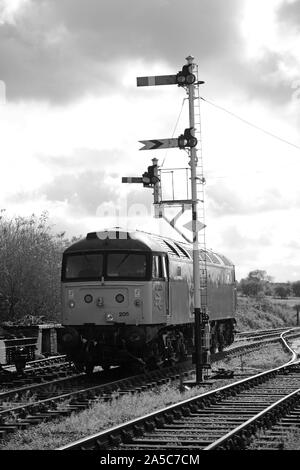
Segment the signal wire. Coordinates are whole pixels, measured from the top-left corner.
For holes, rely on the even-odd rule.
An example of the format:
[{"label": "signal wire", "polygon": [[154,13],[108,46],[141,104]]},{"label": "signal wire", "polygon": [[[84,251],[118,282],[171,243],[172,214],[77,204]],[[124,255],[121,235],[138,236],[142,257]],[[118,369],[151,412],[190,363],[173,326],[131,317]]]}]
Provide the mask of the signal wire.
[{"label": "signal wire", "polygon": [[300,146],[299,146],[284,139],[264,129],[259,126],[252,123],[230,111],[221,106],[218,105],[206,99],[207,98],[200,97],[200,99],[217,108],[220,109],[225,112],[239,120],[248,125],[274,138],[283,142],[300,150]]},{"label": "signal wire", "polygon": [[[171,138],[173,138],[176,130],[177,128],[178,123],[182,113],[185,101],[189,98],[183,98],[181,108],[179,112],[179,113],[173,132]],[[161,165],[160,168],[162,168],[166,159],[167,155],[168,149],[167,149],[163,160]]]}]

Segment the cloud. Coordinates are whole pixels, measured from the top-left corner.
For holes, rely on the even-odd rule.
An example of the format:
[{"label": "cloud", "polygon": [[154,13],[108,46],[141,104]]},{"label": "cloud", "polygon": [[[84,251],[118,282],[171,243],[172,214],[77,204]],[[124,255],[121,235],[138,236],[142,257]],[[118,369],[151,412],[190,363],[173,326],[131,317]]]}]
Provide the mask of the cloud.
[{"label": "cloud", "polygon": [[223,183],[218,183],[207,187],[206,189],[208,210],[215,216],[237,215],[256,214],[273,211],[288,209],[292,207],[297,207],[297,201],[282,194],[278,188],[258,188],[247,188],[246,184],[244,188],[229,187]]},{"label": "cloud", "polygon": [[290,1],[286,1],[282,4],[278,10],[278,20],[281,25],[282,26],[287,29],[292,27],[296,29],[294,30],[300,31],[299,17],[300,15],[300,1],[298,0],[294,0]]},{"label": "cloud", "polygon": [[55,177],[51,182],[32,192],[25,192],[17,193],[6,200],[14,203],[29,200],[35,201],[41,198],[54,202],[65,202],[69,207],[71,213],[79,213],[82,215],[95,215],[99,205],[105,202],[116,201],[118,197],[118,193],[106,180],[106,176],[104,172],[99,172],[88,170],[75,175],[67,174],[62,174]]},{"label": "cloud", "polygon": [[[86,148],[75,148],[70,155],[60,155],[56,156],[50,155],[39,155],[36,157],[40,164],[45,165],[51,172],[58,173],[64,172],[65,173],[72,173],[81,171],[87,168],[98,168],[105,164],[106,171],[110,166],[114,166],[121,163],[125,158],[125,152],[119,149],[115,149],[111,150],[107,149],[103,150]],[[119,174],[115,172],[111,172],[110,177],[118,178]]]},{"label": "cloud", "polygon": [[[122,79],[132,66],[139,75],[139,67],[145,70],[145,64],[166,64],[160,73],[177,72],[185,62],[184,58],[191,53],[196,57],[201,74],[208,84],[208,90],[226,88],[227,93],[245,92],[248,99],[254,100],[259,97],[272,103],[281,104],[290,100],[292,96],[290,80],[281,65],[289,61],[288,53],[265,50],[261,57],[249,60],[245,53],[246,44],[241,25],[247,0],[229,0],[225,2],[218,0],[190,0],[186,3],[175,0],[96,0],[28,0],[13,15],[13,21],[6,20],[0,29],[1,79],[6,82],[8,100],[44,100],[58,104],[74,101],[88,94],[104,95],[115,93],[122,85]],[[299,1],[284,5],[278,10],[278,21],[290,22],[299,7]],[[131,86],[135,87],[134,77]]]},{"label": "cloud", "polygon": [[107,0],[99,2],[98,0],[30,0],[14,15],[14,21],[3,24],[0,31],[0,51],[3,79],[7,85],[8,98],[12,100],[21,99],[43,99],[58,103],[73,100],[88,92],[107,93],[120,84],[124,66],[137,60],[149,62],[164,61],[177,72],[181,62],[191,52],[199,58],[202,64],[213,64],[214,69],[226,60],[228,64],[235,61],[240,54],[239,16],[244,3],[239,0],[228,0],[224,3],[217,0],[189,0],[188,5],[180,1],[160,0]]},{"label": "cloud", "polygon": [[287,247],[292,249],[293,250],[300,250],[300,242],[295,240],[292,240],[288,242],[284,245]]},{"label": "cloud", "polygon": [[257,237],[249,237],[248,235],[244,235],[236,226],[230,226],[225,229],[222,235],[222,242],[225,247],[230,247],[233,252],[247,252],[247,258],[251,259],[252,254],[249,249],[253,248],[254,252],[257,252],[256,246],[270,246],[270,241],[269,236],[265,235],[261,235]]}]

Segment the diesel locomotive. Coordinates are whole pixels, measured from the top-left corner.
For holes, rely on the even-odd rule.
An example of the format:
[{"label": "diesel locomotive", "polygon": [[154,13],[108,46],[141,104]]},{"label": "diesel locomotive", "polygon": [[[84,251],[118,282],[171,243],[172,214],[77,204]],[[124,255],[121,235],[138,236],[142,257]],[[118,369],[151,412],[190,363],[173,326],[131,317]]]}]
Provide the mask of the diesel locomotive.
[{"label": "diesel locomotive", "polygon": [[[192,244],[181,242],[157,235],[139,231],[114,230],[88,233],[86,237],[64,250],[62,264],[62,322],[64,329],[62,336],[62,344],[65,351],[78,367],[89,372],[93,371],[94,366],[99,365],[105,370],[114,365],[141,364],[153,368],[163,364],[177,362],[189,356],[194,348],[194,325]],[[223,255],[207,250],[200,250],[200,277],[205,275],[206,282],[207,310],[211,328],[211,351],[221,350],[233,342],[234,336],[236,297],[235,270],[233,264]]]}]

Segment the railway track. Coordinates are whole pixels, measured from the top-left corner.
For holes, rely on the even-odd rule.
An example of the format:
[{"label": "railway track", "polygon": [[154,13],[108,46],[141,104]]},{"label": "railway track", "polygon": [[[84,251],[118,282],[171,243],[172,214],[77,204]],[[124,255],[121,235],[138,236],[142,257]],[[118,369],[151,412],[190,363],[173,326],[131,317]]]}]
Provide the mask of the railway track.
[{"label": "railway track", "polygon": [[[87,383],[86,376],[82,377],[84,380],[80,383],[72,384],[66,380],[64,392],[54,393],[52,391],[45,390],[37,394],[37,399],[30,403],[5,406],[0,411],[0,438],[11,432],[21,429],[25,429],[31,425],[39,423],[53,418],[67,416],[76,411],[80,411],[90,406],[94,401],[103,400],[111,400],[112,396],[120,396],[131,393],[135,393],[155,387],[174,380],[179,380],[180,374],[189,377],[190,362],[181,364],[179,367],[171,367],[149,373],[113,381],[106,381],[106,383],[96,385],[91,383]],[[62,402],[66,404],[60,406]],[[107,375],[107,372],[102,375]]]},{"label": "railway track", "polygon": [[[267,427],[271,427],[281,420],[288,419],[285,423],[291,422],[296,423],[290,416],[294,407],[299,413],[300,387],[300,362],[283,337],[284,333],[280,336],[286,347],[293,354],[292,359],[287,364],[208,392],[180,403],[112,428],[63,447],[58,450],[114,449],[123,450],[185,450],[244,449],[249,445],[258,431]],[[288,418],[281,417],[286,414]]]},{"label": "railway track", "polygon": [[[287,328],[281,328],[283,327],[279,328],[266,330],[259,330],[248,332],[249,331],[241,332],[237,333],[235,339],[235,343],[239,342],[264,340],[270,338],[278,338],[278,335],[283,332],[287,330]],[[295,333],[300,330],[299,326],[292,329],[296,332]]]},{"label": "railway track", "polygon": [[[65,355],[62,355],[34,361],[27,364],[24,375],[20,376],[13,372],[8,372],[6,375],[2,376],[0,392],[0,403],[13,397],[15,398],[26,394],[27,398],[31,394],[36,394],[42,390],[46,390],[52,386],[52,390],[55,388],[73,386],[79,379],[81,386],[84,381],[85,374],[78,373],[75,367],[67,361]],[[277,330],[272,330],[263,338],[258,337],[256,332],[254,332],[254,342],[247,344],[239,345],[235,343],[230,347],[220,353],[213,355],[212,361],[218,361],[224,359],[229,356],[243,354],[261,347],[261,345],[281,340]],[[292,330],[290,335],[300,335],[300,328]],[[2,368],[7,371],[11,370],[14,366],[9,366]],[[247,332],[247,337],[251,338],[251,333]],[[100,375],[95,374],[95,380]],[[114,381],[115,377],[113,374],[112,378]]]},{"label": "railway track", "polygon": [[[0,410],[2,401],[7,401],[12,398],[16,399],[23,396],[38,395],[42,392],[49,395],[48,389],[50,388],[52,393],[58,389],[67,389],[75,386],[78,381],[81,387],[89,381],[84,373],[78,373],[74,367],[66,359],[64,355],[60,356],[31,362],[26,369],[26,373],[21,377],[9,374],[7,378],[7,382],[2,383],[2,387],[6,390],[0,392]],[[220,353],[214,354],[212,358],[213,362],[219,361],[227,357],[235,355],[244,354],[254,350],[260,348],[262,344],[279,341],[280,337],[277,332],[277,337],[274,337],[274,331],[271,338],[270,334],[266,339],[260,339],[246,345],[234,345]],[[120,376],[120,372],[115,373],[111,371],[108,375],[104,374],[105,380],[109,376],[113,381]],[[101,384],[101,373],[94,374],[93,384],[99,379]],[[300,329],[290,333],[291,337],[295,334],[300,336]],[[125,379],[129,375],[125,373]]]},{"label": "railway track", "polygon": [[[119,369],[103,373],[95,374],[91,380],[84,374],[75,374],[71,376],[47,380],[41,383],[29,384],[0,393],[0,438],[13,431],[26,428],[31,425],[61,416],[67,416],[76,411],[89,407],[95,400],[110,400],[112,396],[120,396],[156,387],[166,382],[179,381],[181,376],[186,377],[193,373],[191,361],[176,367],[171,367],[145,374],[141,374],[137,376],[120,378],[122,373]],[[236,347],[215,355],[214,360],[224,359],[226,356],[243,354],[247,351],[257,349],[267,342],[275,342],[274,338],[268,338],[258,342]],[[47,367],[43,360],[38,364],[34,364],[32,368],[42,368]]]},{"label": "railway track", "polygon": [[27,364],[23,374],[19,374],[14,371],[14,366],[3,366],[0,372],[0,384],[1,390],[17,389],[21,387],[29,387],[39,383],[58,379],[60,377],[69,377],[77,374],[75,367],[67,360],[65,355],[61,355],[32,361]]}]

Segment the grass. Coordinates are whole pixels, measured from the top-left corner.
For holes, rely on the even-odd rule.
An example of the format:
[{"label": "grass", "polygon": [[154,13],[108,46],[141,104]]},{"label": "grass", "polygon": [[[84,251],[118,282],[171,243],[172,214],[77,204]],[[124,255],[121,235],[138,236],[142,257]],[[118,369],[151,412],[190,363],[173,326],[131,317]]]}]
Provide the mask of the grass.
[{"label": "grass", "polygon": [[246,371],[250,370],[255,371],[261,371],[275,367],[279,366],[286,362],[290,359],[290,355],[283,350],[280,344],[275,344],[273,345],[268,345],[250,353],[246,352],[240,356],[234,357],[230,359],[226,359],[218,364],[218,367],[227,367],[232,368],[235,372],[242,371]]},{"label": "grass", "polygon": [[[114,398],[111,402],[98,401],[92,404],[90,408],[78,413],[73,413],[67,418],[58,419],[49,423],[45,422],[24,431],[19,431],[9,436],[0,443],[0,450],[43,450],[56,449],[68,443],[99,431],[130,420],[172,404],[177,403],[188,398],[209,391],[208,387],[195,387],[183,393],[179,392],[179,384],[167,385],[137,394],[124,396],[118,399]],[[232,368],[237,372],[244,370],[269,368],[284,363],[289,356],[284,352],[279,345],[265,347],[260,350],[245,354],[241,362],[241,358],[234,358],[214,364],[214,369],[221,367],[226,368]],[[211,388],[217,388],[229,382],[224,380],[217,380]]]},{"label": "grass", "polygon": [[290,432],[284,441],[284,449],[287,450],[300,450],[300,430],[294,432]]},{"label": "grass", "polygon": [[[286,432],[283,431],[279,441],[280,443],[280,447],[278,447],[278,450],[300,450],[300,428],[299,430]],[[263,449],[262,445],[258,442],[257,444],[255,440],[249,445],[249,450],[263,450]],[[264,432],[263,430],[258,432],[256,436],[258,439],[264,436]],[[276,439],[276,447],[278,444],[278,439]],[[270,438],[270,445],[272,445],[272,441]]]},{"label": "grass", "polygon": [[297,302],[297,298],[293,299],[293,302],[289,302],[284,300],[267,297],[258,298],[242,297],[238,296],[236,318],[237,322],[237,331],[265,329],[288,326],[296,326],[296,313],[293,307]]}]

